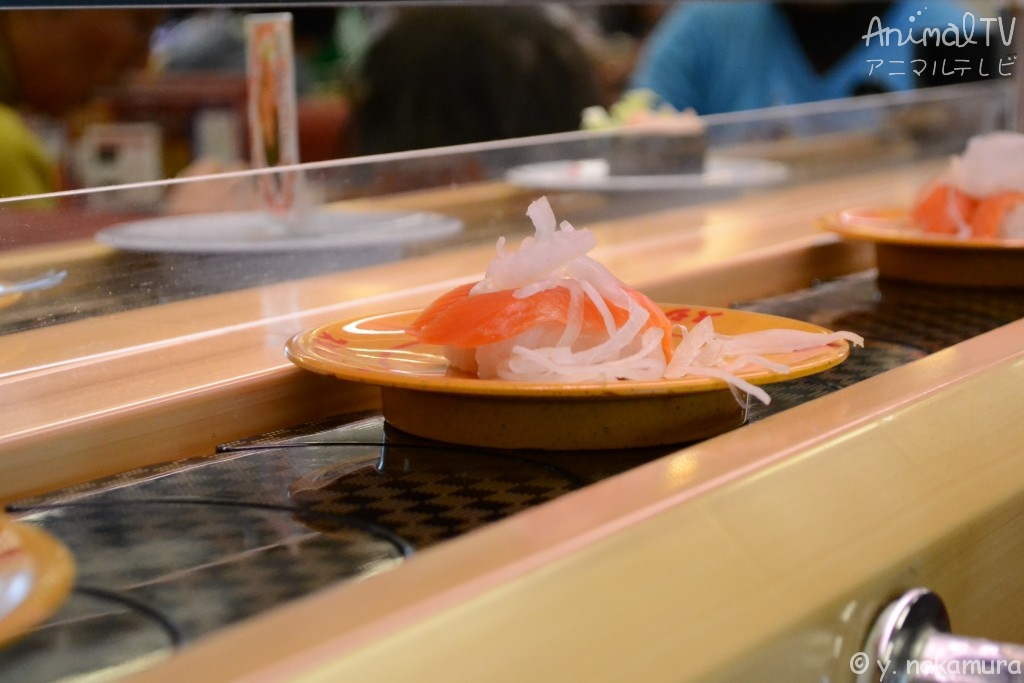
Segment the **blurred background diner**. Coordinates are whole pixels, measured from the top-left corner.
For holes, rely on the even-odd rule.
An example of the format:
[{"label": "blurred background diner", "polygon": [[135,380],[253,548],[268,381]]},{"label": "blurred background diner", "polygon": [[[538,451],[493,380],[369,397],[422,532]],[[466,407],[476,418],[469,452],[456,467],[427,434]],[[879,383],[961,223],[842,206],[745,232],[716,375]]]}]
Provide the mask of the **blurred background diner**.
[{"label": "blurred background diner", "polygon": [[[630,81],[631,87],[651,89],[677,109],[691,108],[704,115],[913,89],[917,87],[984,79],[978,71],[978,59],[995,54],[983,44],[952,46],[918,44],[927,28],[943,30],[950,25],[962,28],[970,5],[939,1],[924,5],[915,1],[893,2],[698,2],[681,4],[659,23],[646,46]],[[952,66],[954,58],[964,58],[970,70],[942,77]],[[867,38],[876,17],[878,31],[899,30]],[[950,60],[934,74],[931,66],[945,56]],[[916,74],[915,59],[926,63],[921,74]],[[987,73],[991,76],[994,65],[989,63]]]},{"label": "blurred background diner", "polygon": [[59,174],[63,128],[74,124],[74,113],[95,96],[99,87],[113,85],[131,72],[144,68],[149,60],[151,35],[161,19],[161,11],[129,9],[104,11],[78,10],[13,10],[0,12],[0,197],[56,191],[65,183]]},{"label": "blurred background diner", "polygon": [[[955,241],[938,256],[912,219],[920,206],[944,208],[958,187],[936,183],[971,138],[1023,125],[1024,91],[989,60],[987,81],[966,73],[889,74],[897,61],[942,53],[867,51],[862,38],[873,24],[903,28],[995,16],[999,4],[690,2],[618,5],[498,2],[483,6],[440,1],[347,5],[0,11],[0,173],[12,176],[0,196],[0,392],[9,405],[0,428],[0,494],[18,514],[74,542],[80,588],[59,616],[0,654],[0,683],[14,670],[48,672],[20,683],[106,680],[144,667],[137,681],[204,681],[224,663],[243,681],[305,675],[291,666],[317,666],[320,680],[413,680],[425,670],[455,681],[445,666],[420,666],[405,645],[468,663],[466,681],[515,660],[540,668],[565,659],[563,680],[764,681],[766,647],[779,647],[776,681],[844,680],[850,655],[888,593],[910,577],[949,580],[959,559],[985,557],[991,569],[1015,565],[991,547],[1023,536],[1024,461],[1013,459],[1024,434],[1014,410],[1022,387],[1023,249],[965,249]],[[425,448],[428,435],[382,420],[393,393],[378,381],[427,370],[447,386],[479,387],[406,338],[402,318],[453,288],[508,266],[510,287],[569,291],[565,345],[583,315],[618,325],[601,301],[616,278],[666,307],[670,321],[728,334],[759,329],[741,318],[775,316],[864,336],[863,348],[828,347],[811,376],[803,354],[793,372],[769,362],[770,406],[718,387],[711,399],[687,378],[643,386],[644,407],[621,418],[610,363],[600,386],[522,392],[540,413],[557,401],[579,409],[546,431],[503,421],[502,407],[520,405],[519,386],[468,398],[494,414],[468,418],[416,384],[456,426],[539,436],[524,448]],[[646,417],[715,426],[720,407],[730,430],[671,435],[664,443],[634,442],[619,459],[561,450],[582,429],[603,450],[608,424],[648,430]],[[1019,229],[1024,223],[1024,190],[1019,186],[962,203]],[[406,675],[336,675],[318,667],[330,659],[384,652]],[[597,584],[568,581],[545,592],[519,580],[556,576],[563,551]],[[783,608],[743,622],[737,584]],[[515,598],[523,590],[512,639],[486,590]],[[906,250],[848,231],[846,218],[914,241]],[[323,351],[331,366],[295,365],[296,334]],[[465,629],[443,649],[417,638],[435,625]],[[549,624],[545,594],[579,601],[560,612],[575,621]],[[1016,174],[1023,151],[969,165]],[[685,677],[676,656],[682,640],[705,659]],[[518,279],[555,255],[558,267],[531,285]],[[628,557],[607,533],[624,535],[650,552]],[[517,657],[511,645],[552,644],[545,657]],[[742,358],[697,377],[705,386],[747,362]],[[992,582],[965,572],[957,600]],[[683,350],[722,340],[679,332]],[[564,650],[559,631],[604,660]],[[598,418],[577,396],[593,397],[613,411]],[[548,247],[557,216],[568,253]],[[965,45],[945,53],[949,59],[985,60]],[[653,330],[636,341],[653,350],[669,339]],[[558,280],[578,271],[597,275],[592,286]],[[580,129],[595,107],[611,125]],[[358,376],[330,377],[347,355]],[[509,655],[487,660],[480,647],[506,645]],[[439,608],[438,621],[418,622],[422,604]],[[882,518],[905,524],[897,545]],[[968,418],[936,421],[936,405]],[[631,671],[656,660],[663,677]],[[361,335],[379,323],[383,346]],[[333,647],[351,634],[361,652]],[[983,547],[974,542],[982,520],[990,533]],[[824,619],[843,636],[822,638]],[[772,495],[778,481],[798,497]],[[984,608],[968,624],[990,624]],[[732,667],[742,650],[751,668]]]},{"label": "blurred background diner", "polygon": [[[993,3],[960,4],[941,0],[920,11],[913,2],[803,3],[707,2],[580,5],[404,7],[392,5],[289,7],[294,33],[299,160],[309,162],[579,130],[582,110],[593,105],[610,107],[631,89],[648,88],[674,107],[706,115],[970,81],[993,75],[994,46],[957,46],[951,50],[863,43],[873,17],[903,32],[961,22],[967,9],[986,17],[1003,11]],[[0,197],[146,181],[241,168],[248,164],[244,16],[274,8],[217,7],[159,11],[130,9],[3,11],[0,20]],[[943,56],[987,64],[988,72],[895,74],[869,64],[922,58],[937,62]],[[117,211],[153,210],[156,195],[123,193]]]},{"label": "blurred background diner", "polygon": [[[489,140],[577,129],[582,107],[615,100],[628,73],[641,22],[620,13],[605,22],[600,12],[583,18],[567,8],[438,8],[288,7],[293,20],[300,159],[305,162],[342,158],[356,154]],[[199,160],[246,161],[244,16],[269,9],[218,8],[164,11],[144,10],[7,11],[0,13],[0,102],[4,103],[0,152],[5,160],[0,197],[174,177]],[[127,129],[144,142],[132,157],[117,144]],[[524,76],[519,91],[510,92],[508,78]],[[357,107],[372,113],[355,117]]]},{"label": "blurred background diner", "polygon": [[[289,7],[293,18],[301,161],[309,161],[578,129],[581,109],[592,104],[611,105],[629,88],[648,88],[679,110],[690,107],[707,114],[899,90],[983,77],[974,70],[951,77],[868,68],[868,60],[903,61],[922,55],[910,45],[882,47],[880,38],[865,47],[863,37],[876,14],[883,25],[904,31],[962,23],[964,12],[977,7],[941,0],[921,11],[913,2],[797,3],[750,2],[506,7]],[[158,140],[157,179],[176,175],[203,156],[230,161],[245,160],[244,15],[267,8],[154,10],[5,11],[0,16],[0,100],[5,106],[1,153],[23,161],[6,165],[0,195],[10,195],[125,180],[112,171],[99,180],[87,168],[97,160],[80,157],[74,146],[92,124],[148,123]],[[957,57],[986,56],[958,47]]]},{"label": "blurred background diner", "polygon": [[577,130],[583,108],[601,103],[595,68],[571,31],[536,7],[459,7],[402,10],[371,46],[362,62],[357,80],[355,98],[357,150],[363,154],[402,151]]}]

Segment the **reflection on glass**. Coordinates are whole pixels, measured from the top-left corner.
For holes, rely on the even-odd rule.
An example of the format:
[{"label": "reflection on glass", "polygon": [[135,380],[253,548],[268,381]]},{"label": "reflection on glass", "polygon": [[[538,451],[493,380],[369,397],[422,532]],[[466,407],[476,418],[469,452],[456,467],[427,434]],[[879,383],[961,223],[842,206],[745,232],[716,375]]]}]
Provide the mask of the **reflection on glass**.
[{"label": "reflection on glass", "polygon": [[[945,156],[961,149],[969,135],[1008,126],[1015,96],[1006,79],[701,116],[709,168],[735,169],[737,161],[784,172],[765,182],[657,182],[658,176],[606,179],[595,185],[526,172],[538,168],[573,173],[605,163],[617,130],[579,130],[581,109],[590,103],[608,107],[629,87],[645,42],[667,20],[664,9],[630,6],[575,8],[573,14],[541,7],[373,8],[294,9],[299,94],[300,166],[272,171],[248,169],[244,153],[244,66],[236,37],[245,13],[227,8],[126,15],[128,24],[114,24],[115,10],[95,10],[83,18],[153,36],[148,65],[92,94],[84,120],[106,126],[78,130],[53,113],[32,123],[40,149],[56,151],[66,192],[0,199],[0,287],[51,271],[68,273],[60,284],[11,297],[0,288],[0,335],[428,255],[461,246],[491,244],[501,234],[513,239],[529,230],[522,210],[540,192],[565,203],[573,223],[587,224],[763,191],[770,188]],[[303,242],[279,243],[274,221],[264,221],[255,181],[268,173],[294,173],[306,190]],[[160,181],[87,189],[75,164],[97,163],[114,173],[104,183],[146,180],[154,148],[162,156]],[[360,75],[387,74],[411,60],[419,70],[407,73],[416,93],[370,88]],[[518,56],[497,79],[492,72],[504,61],[466,58],[467,45]],[[196,54],[193,63],[184,58],[199,37],[213,35],[224,54]],[[360,111],[421,112],[396,123],[390,133],[368,128],[393,124]],[[453,61],[442,67],[416,52],[427,43],[451,48],[429,56]],[[385,239],[379,213],[415,220],[396,224]],[[406,120],[431,138],[417,141],[399,135]],[[117,240],[126,233],[152,232],[150,243]],[[414,95],[437,104],[435,111],[405,105]],[[477,106],[489,130],[461,118]],[[557,81],[556,97],[530,79]],[[4,11],[0,21],[10,26],[20,14]],[[309,239],[317,233],[339,239],[332,244]],[[77,141],[88,141],[90,154],[74,152]],[[498,23],[510,32],[502,40],[492,34]],[[543,96],[566,105],[558,114]],[[580,60],[589,64],[589,75],[578,75]],[[440,123],[462,136],[442,136]],[[199,235],[220,247],[199,246]],[[543,79],[536,72],[537,62],[547,65]],[[501,87],[477,87],[480,78]],[[716,52],[731,51],[724,39]]]}]

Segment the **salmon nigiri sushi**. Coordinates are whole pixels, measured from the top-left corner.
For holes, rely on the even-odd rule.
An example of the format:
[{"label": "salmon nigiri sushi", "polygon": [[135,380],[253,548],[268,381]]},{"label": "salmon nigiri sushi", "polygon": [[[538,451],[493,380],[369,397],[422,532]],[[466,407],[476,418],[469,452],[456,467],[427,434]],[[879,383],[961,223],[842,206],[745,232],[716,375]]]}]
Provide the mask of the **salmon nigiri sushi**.
[{"label": "salmon nigiri sushi", "polygon": [[672,353],[672,324],[660,307],[639,291],[629,287],[587,254],[597,241],[589,230],[577,230],[564,220],[559,227],[546,197],[531,203],[527,215],[534,221],[535,236],[525,238],[518,252],[507,252],[503,238],[498,241],[497,255],[481,281],[456,288],[437,299],[414,320],[407,331],[420,342],[443,346],[450,364],[483,378],[579,381],[660,378]]},{"label": "salmon nigiri sushi", "polygon": [[1004,131],[971,138],[963,154],[953,158],[948,172],[922,189],[911,208],[910,217],[916,227],[928,233],[951,235],[961,238],[989,238],[1024,239],[1024,134]]},{"label": "salmon nigiri sushi", "polygon": [[[598,382],[671,379],[692,375],[721,379],[732,387],[769,403],[767,392],[740,378],[735,372],[751,363],[783,373],[787,368],[765,358],[763,354],[786,353],[841,341],[862,345],[864,339],[850,332],[823,333],[786,329],[727,336],[716,333],[709,316],[689,330],[673,325],[662,309],[644,294],[628,286],[587,254],[597,241],[588,229],[578,230],[565,221],[558,225],[546,197],[532,203],[527,212],[535,227],[535,235],[524,239],[518,252],[506,251],[504,238],[499,239],[496,256],[480,281],[460,286],[435,299],[405,330],[419,342],[442,346],[450,365],[485,379],[568,382]],[[673,337],[674,326],[679,332],[678,339]]]}]

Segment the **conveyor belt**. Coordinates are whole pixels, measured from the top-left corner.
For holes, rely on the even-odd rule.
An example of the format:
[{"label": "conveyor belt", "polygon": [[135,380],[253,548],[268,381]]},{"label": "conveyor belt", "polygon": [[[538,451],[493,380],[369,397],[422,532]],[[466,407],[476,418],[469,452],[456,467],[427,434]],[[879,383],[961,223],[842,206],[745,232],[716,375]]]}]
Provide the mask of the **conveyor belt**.
[{"label": "conveyor belt", "polygon": [[[216,454],[143,469],[10,505],[11,512],[62,539],[76,555],[79,573],[74,595],[50,622],[0,654],[3,683],[49,681],[106,670],[115,676],[169,654],[179,645],[333,583],[390,569],[412,553],[684,447],[590,453],[568,452],[493,451],[428,442],[393,430],[375,413],[344,416],[223,445]],[[878,281],[868,272],[777,298],[740,304],[741,308],[802,319],[863,334],[868,342],[843,364],[820,375],[771,386],[772,404],[751,409],[751,423],[1024,317],[1024,295],[1019,291],[947,289]]]}]

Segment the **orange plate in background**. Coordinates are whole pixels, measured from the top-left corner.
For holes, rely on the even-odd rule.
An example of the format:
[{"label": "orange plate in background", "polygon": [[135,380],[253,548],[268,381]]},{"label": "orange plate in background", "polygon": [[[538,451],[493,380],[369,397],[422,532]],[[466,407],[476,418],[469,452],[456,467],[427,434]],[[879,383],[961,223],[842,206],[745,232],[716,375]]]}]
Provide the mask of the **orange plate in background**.
[{"label": "orange plate in background", "polygon": [[[415,435],[451,443],[499,448],[537,448],[554,450],[631,448],[693,441],[718,434],[743,424],[745,411],[722,380],[698,377],[651,381],[624,381],[601,383],[556,383],[485,380],[449,367],[440,347],[419,343],[403,331],[420,312],[412,310],[336,322],[301,332],[287,343],[286,354],[298,367],[352,381],[381,387],[383,416],[394,426]],[[806,322],[757,313],[697,306],[663,305],[671,320],[690,327],[705,316],[713,316],[715,330],[725,335],[779,328],[827,333],[831,331]],[[792,368],[786,375],[758,367],[736,373],[739,377],[760,386],[821,372],[841,362],[850,354],[847,342],[838,342],[805,351],[767,356]]]},{"label": "orange plate in background", "polygon": [[70,552],[55,538],[32,526],[15,522],[0,514],[0,647],[12,642],[49,617],[58,609],[68,596],[74,579],[74,563]]},{"label": "orange plate in background", "polygon": [[14,292],[16,293],[4,294],[0,294],[0,309],[5,308],[17,302],[23,295],[21,292]]},{"label": "orange plate in background", "polygon": [[1024,240],[958,238],[954,236],[925,233],[914,225],[904,208],[860,208],[841,212],[823,219],[823,226],[849,239],[870,241],[875,244],[878,273],[880,277],[932,284],[981,287],[1024,288]]}]

